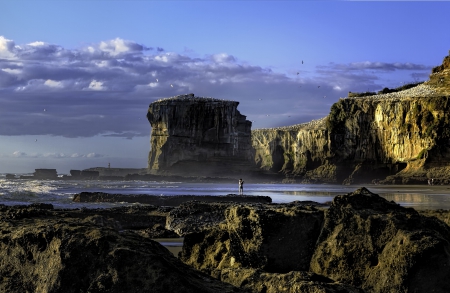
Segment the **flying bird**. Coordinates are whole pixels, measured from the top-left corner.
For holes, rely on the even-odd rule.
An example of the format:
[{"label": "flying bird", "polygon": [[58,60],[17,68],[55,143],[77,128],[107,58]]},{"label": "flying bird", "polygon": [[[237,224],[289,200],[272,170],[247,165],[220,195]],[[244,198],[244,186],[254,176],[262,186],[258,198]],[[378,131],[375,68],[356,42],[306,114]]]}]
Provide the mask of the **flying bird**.
[{"label": "flying bird", "polygon": [[158,82],[158,79],[155,80]]},{"label": "flying bird", "polygon": [[302,59],[302,65],[304,63]]},{"label": "flying bird", "polygon": [[297,75],[299,75],[299,72],[297,72]]},{"label": "flying bird", "polygon": [[173,87],[172,83],[171,86],[172,87]]},{"label": "flying bird", "polygon": [[317,87],[320,88],[320,86]]}]

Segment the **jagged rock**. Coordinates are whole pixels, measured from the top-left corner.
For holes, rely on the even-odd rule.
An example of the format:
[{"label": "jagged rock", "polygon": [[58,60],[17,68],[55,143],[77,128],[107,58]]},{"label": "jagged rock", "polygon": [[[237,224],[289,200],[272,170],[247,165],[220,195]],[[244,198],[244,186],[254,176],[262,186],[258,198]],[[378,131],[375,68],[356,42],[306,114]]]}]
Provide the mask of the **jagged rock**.
[{"label": "jagged rock", "polygon": [[93,292],[109,292],[113,293],[140,292],[244,292],[231,285],[220,282],[183,264],[166,249],[157,242],[130,232],[120,233],[112,229],[100,227],[91,223],[84,222],[80,219],[69,218],[45,217],[43,213],[38,217],[31,217],[29,213],[27,218],[15,220],[10,217],[6,220],[0,221],[0,273],[1,277],[0,292],[18,293],[37,292],[64,292],[68,293]]},{"label": "jagged rock", "polygon": [[170,211],[167,217],[166,225],[166,229],[173,231],[180,236],[184,236],[189,233],[198,232],[207,228],[214,227],[225,220],[225,210],[235,203],[227,202],[209,203],[197,201],[189,201],[191,202],[184,203]]},{"label": "jagged rock", "polygon": [[212,273],[217,273],[216,277],[224,282],[226,282],[238,287],[243,288],[255,293],[265,292],[266,293],[277,293],[281,292],[292,293],[306,292],[311,293],[364,293],[364,290],[348,285],[336,282],[327,278],[310,272],[298,271],[294,271],[284,274],[272,273],[268,273],[258,269],[253,269],[240,268],[236,269],[225,269]]},{"label": "jagged rock", "polygon": [[312,207],[292,204],[276,205],[257,205],[253,204],[241,205],[236,204],[228,208],[225,212],[225,221],[217,226],[194,233],[185,235],[183,248],[180,256],[181,260],[197,269],[210,273],[214,270],[228,268],[260,268],[270,272],[288,272],[292,270],[307,270],[323,220],[323,212]]},{"label": "jagged rock", "polygon": [[450,272],[450,227],[435,218],[421,216],[418,212],[410,208],[404,208],[362,188],[350,194],[335,197],[329,209],[326,213],[325,222],[311,261],[310,271],[323,275],[337,281],[360,287],[370,292],[450,292],[450,283],[448,279]]},{"label": "jagged rock", "polygon": [[333,105],[327,117],[307,123],[284,127],[252,130],[252,144],[255,150],[255,162],[260,169],[285,174],[293,182],[320,182],[354,184],[370,182],[375,178],[381,183],[425,184],[429,177],[449,182],[450,152],[450,56],[446,56],[441,67],[436,68],[430,76],[430,80],[415,87],[396,92],[362,97],[343,98]]},{"label": "jagged rock", "polygon": [[239,102],[197,97],[192,94],[158,100],[150,104],[147,115],[152,128],[151,135],[151,148],[148,160],[148,166],[150,173],[198,176],[208,175],[209,176],[233,174],[248,173],[253,167],[253,151],[251,145],[251,123],[237,109]]}]

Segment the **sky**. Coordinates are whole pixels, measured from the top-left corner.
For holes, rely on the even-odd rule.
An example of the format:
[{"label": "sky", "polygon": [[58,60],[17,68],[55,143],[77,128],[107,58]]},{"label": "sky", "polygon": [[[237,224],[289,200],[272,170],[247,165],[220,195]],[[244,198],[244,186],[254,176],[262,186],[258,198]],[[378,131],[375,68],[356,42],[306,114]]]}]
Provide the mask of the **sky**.
[{"label": "sky", "polygon": [[53,168],[60,174],[68,174],[71,169],[79,170],[96,167],[147,168],[151,127],[146,118],[148,105],[159,99],[193,92],[196,96],[239,101],[238,111],[253,122],[252,129],[277,127],[302,123],[327,116],[332,105],[350,92],[378,91],[386,87],[393,88],[408,83],[427,80],[433,67],[441,64],[450,49],[447,20],[450,2],[390,1],[165,1],[50,0],[0,0],[0,169],[0,173],[30,173],[39,168]]}]

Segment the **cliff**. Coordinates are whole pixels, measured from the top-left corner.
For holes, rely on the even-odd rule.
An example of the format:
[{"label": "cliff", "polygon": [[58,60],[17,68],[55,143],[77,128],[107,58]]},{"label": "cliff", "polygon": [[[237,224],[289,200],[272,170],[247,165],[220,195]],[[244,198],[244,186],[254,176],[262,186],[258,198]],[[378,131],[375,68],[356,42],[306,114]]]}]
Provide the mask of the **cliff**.
[{"label": "cliff", "polygon": [[152,128],[151,135],[151,148],[148,160],[149,173],[183,175],[203,175],[214,176],[228,174],[235,174],[253,169],[253,153],[251,141],[251,123],[237,109],[239,102],[197,97],[192,94],[158,100],[150,104],[147,116]]},{"label": "cliff", "polygon": [[448,184],[450,167],[450,56],[446,56],[442,65],[434,68],[429,81],[406,90],[362,97],[354,96],[341,99],[331,107],[330,114],[322,119],[303,124],[272,129],[261,129],[252,131],[252,143],[255,150],[255,162],[259,168],[266,170],[285,174],[289,181],[343,183],[347,184],[369,182],[377,178],[386,183],[414,183],[425,182],[430,178],[435,178],[435,182]]}]

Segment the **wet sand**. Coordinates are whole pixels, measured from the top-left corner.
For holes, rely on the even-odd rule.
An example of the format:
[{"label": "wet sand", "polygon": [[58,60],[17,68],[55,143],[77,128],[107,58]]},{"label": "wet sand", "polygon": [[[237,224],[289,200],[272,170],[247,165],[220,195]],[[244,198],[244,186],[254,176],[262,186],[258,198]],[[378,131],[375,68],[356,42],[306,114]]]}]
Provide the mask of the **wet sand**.
[{"label": "wet sand", "polygon": [[181,252],[183,244],[184,238],[160,238],[156,239],[151,239],[158,242],[168,249],[175,257],[178,257],[178,253]]}]

